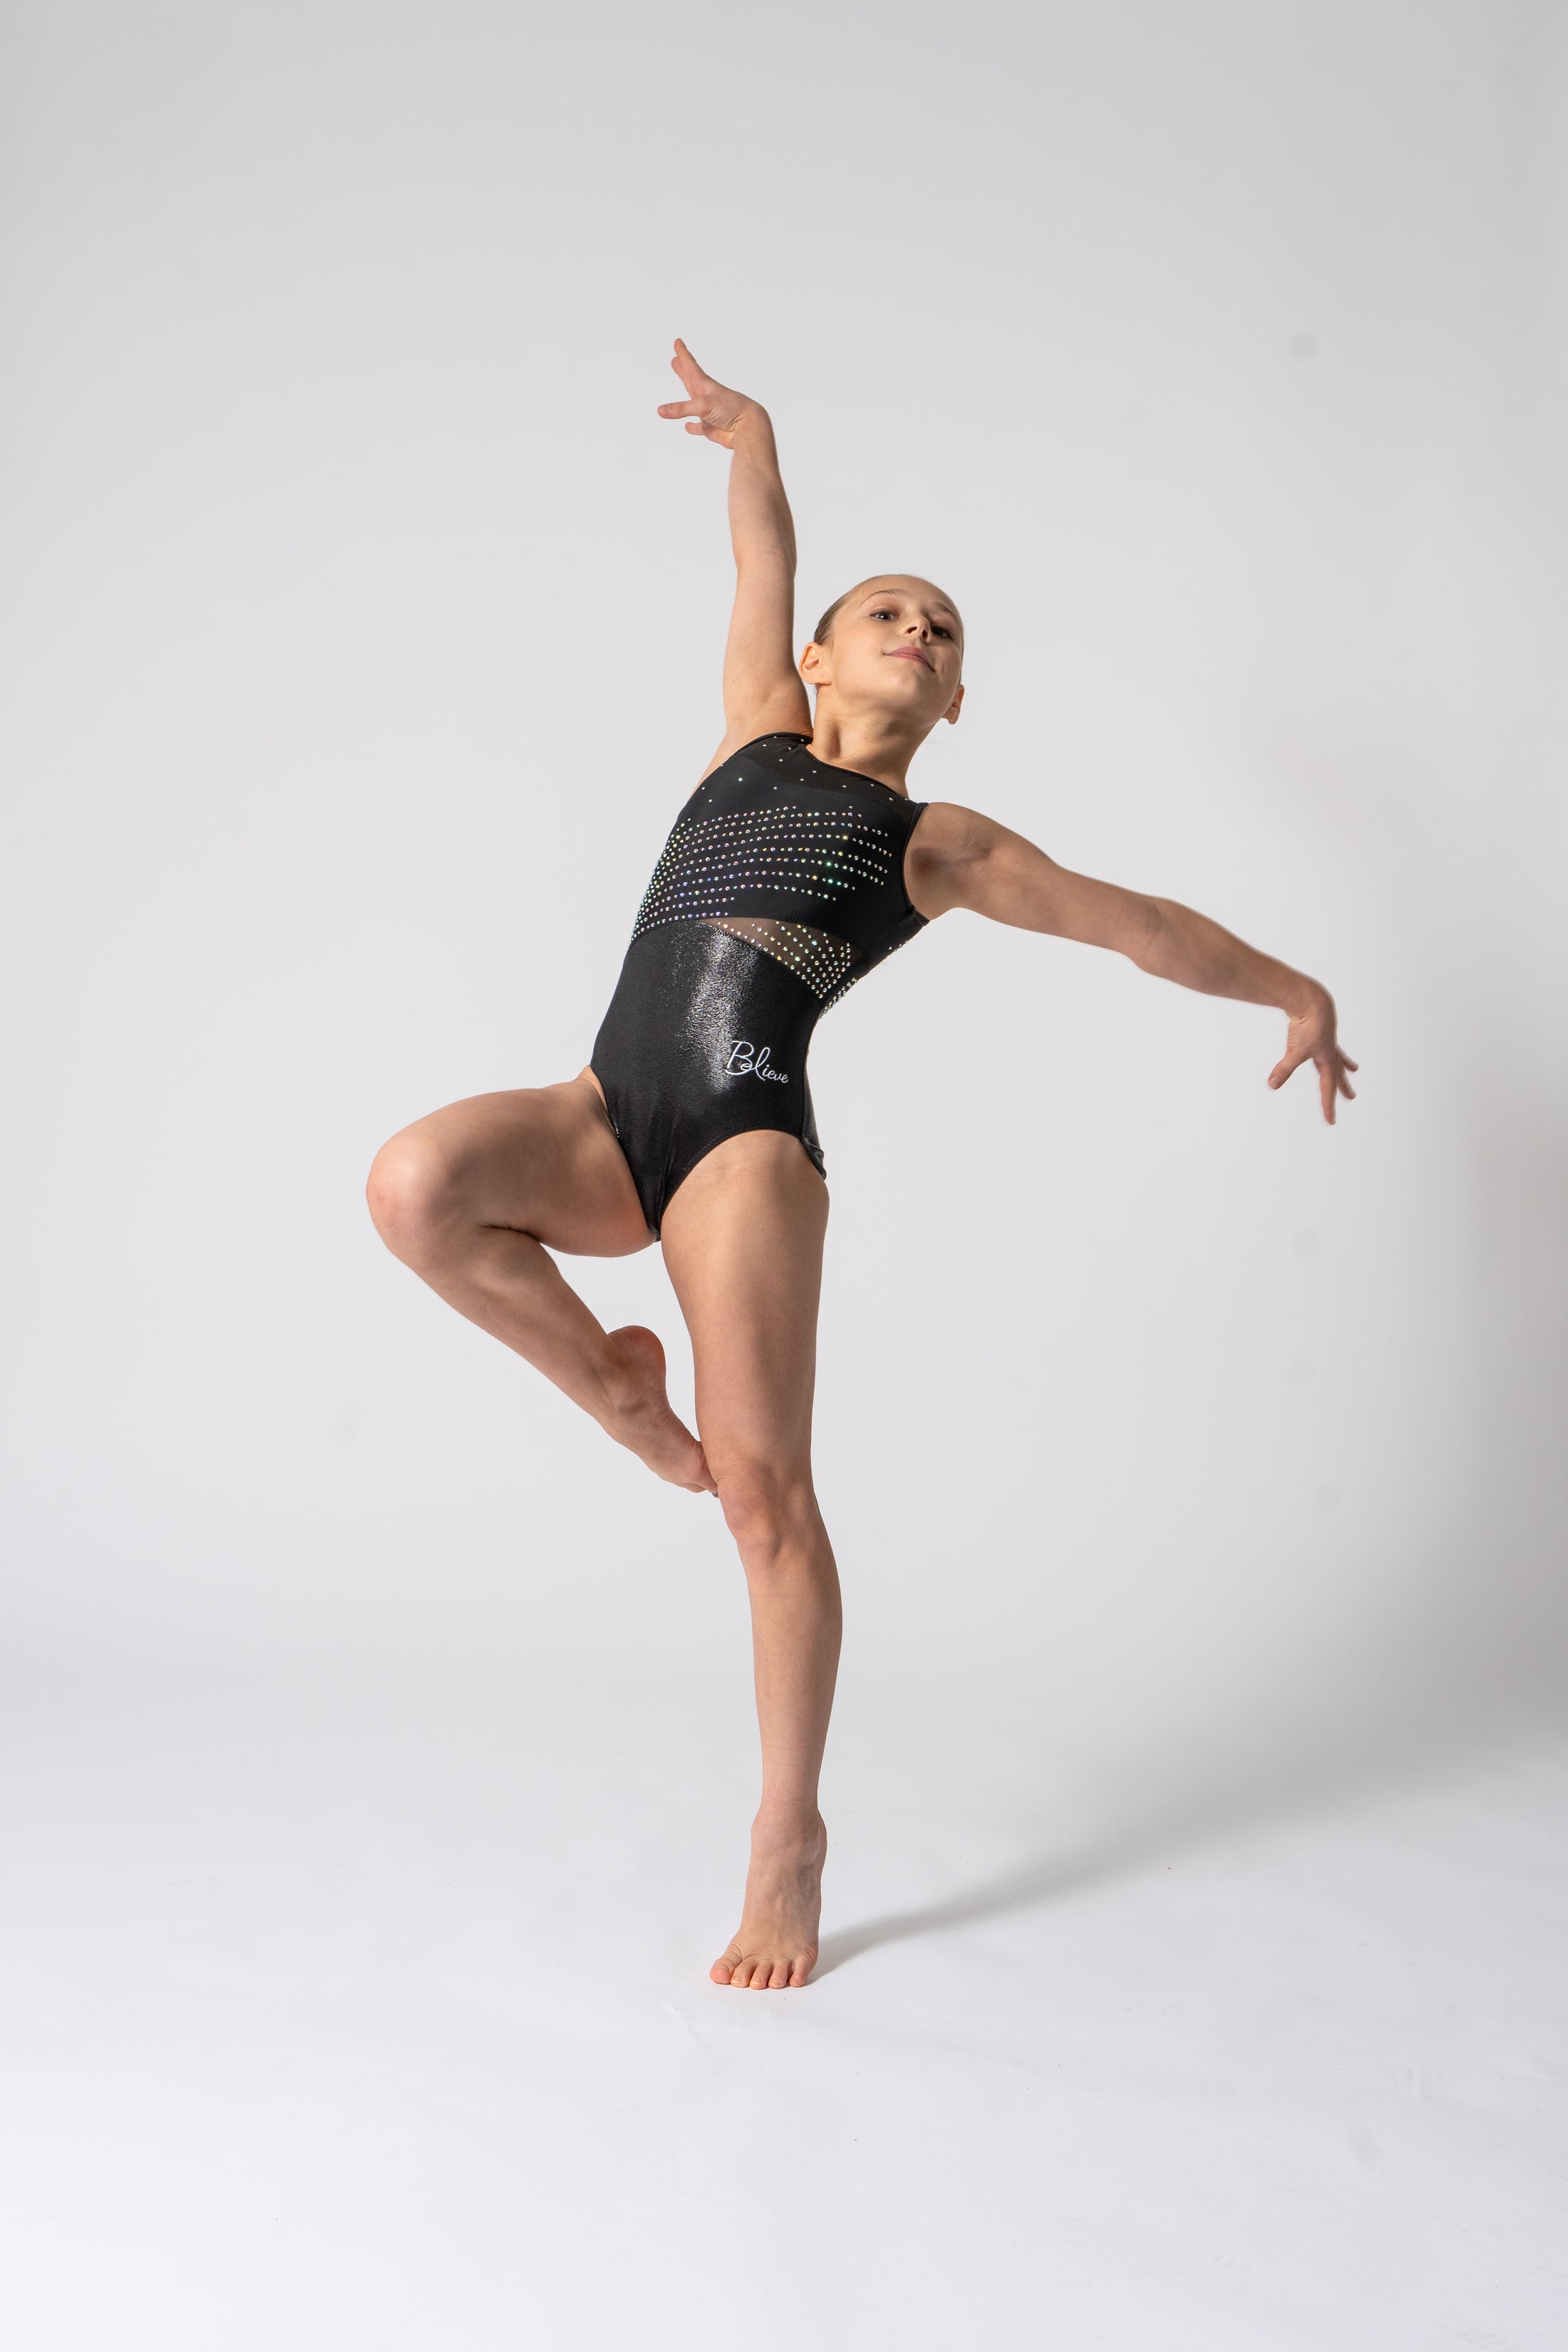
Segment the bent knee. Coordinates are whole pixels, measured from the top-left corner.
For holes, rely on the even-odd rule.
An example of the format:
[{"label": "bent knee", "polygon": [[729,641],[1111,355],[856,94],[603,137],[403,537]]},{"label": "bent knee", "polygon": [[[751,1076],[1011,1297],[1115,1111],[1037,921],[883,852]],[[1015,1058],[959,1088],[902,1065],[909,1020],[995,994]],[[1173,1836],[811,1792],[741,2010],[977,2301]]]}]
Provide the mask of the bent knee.
[{"label": "bent knee", "polygon": [[376,1230],[394,1254],[411,1262],[427,1252],[436,1238],[459,1211],[456,1171],[447,1153],[428,1137],[407,1131],[390,1139],[374,1157],[366,1183],[366,1201]]},{"label": "bent knee", "polygon": [[720,1499],[727,1526],[747,1559],[765,1560],[815,1528],[818,1511],[810,1475],[760,1462],[744,1462],[716,1471]]}]

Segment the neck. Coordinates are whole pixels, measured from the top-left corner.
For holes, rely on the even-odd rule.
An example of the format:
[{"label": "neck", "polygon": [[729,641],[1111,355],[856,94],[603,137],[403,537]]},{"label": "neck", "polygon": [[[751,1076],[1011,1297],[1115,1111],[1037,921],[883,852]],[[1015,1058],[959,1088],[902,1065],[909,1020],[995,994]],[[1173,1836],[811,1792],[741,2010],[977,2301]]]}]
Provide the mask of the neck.
[{"label": "neck", "polygon": [[845,767],[871,777],[907,796],[907,771],[927,731],[911,732],[908,725],[887,714],[843,712],[835,706],[830,691],[824,689],[818,695],[812,734],[812,752],[827,764]]}]

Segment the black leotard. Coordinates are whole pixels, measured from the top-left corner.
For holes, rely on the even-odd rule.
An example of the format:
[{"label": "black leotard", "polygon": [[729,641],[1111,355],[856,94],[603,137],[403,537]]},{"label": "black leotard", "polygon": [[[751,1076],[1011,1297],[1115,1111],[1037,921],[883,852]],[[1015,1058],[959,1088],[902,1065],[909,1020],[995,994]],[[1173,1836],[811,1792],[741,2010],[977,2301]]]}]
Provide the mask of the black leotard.
[{"label": "black leotard", "polygon": [[903,887],[904,850],[924,807],[874,779],[816,761],[804,734],[772,733],[730,755],[697,789],[677,820],[642,903],[616,989],[595,1045],[591,1064],[636,1181],[648,1225],[657,1233],[672,1193],[705,1153],[731,1136],[763,1128],[795,1135],[820,1172],[824,1170],[805,1067],[816,1021],[846,990],[925,925]]}]

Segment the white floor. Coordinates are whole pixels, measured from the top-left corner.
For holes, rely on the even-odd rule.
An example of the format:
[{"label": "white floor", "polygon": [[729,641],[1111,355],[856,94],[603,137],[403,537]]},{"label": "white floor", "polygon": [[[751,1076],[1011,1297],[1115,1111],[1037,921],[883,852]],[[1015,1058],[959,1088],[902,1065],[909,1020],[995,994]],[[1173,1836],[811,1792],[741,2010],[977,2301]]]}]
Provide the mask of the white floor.
[{"label": "white floor", "polygon": [[[715,1794],[699,1687],[584,1686],[567,1672],[457,1680],[183,1663],[123,1673],[38,1666],[10,1706],[0,2020],[5,2048],[6,2342],[17,2352],[679,2351],[717,2340],[762,2347],[1125,2347],[1125,2352],[1546,2351],[1568,2340],[1564,2244],[1568,1742],[1539,1730],[1288,1802],[1240,1790],[1206,1822],[1122,1789],[1112,1806],[1065,1757],[1054,1832],[1033,1843],[967,1790],[899,1792],[847,1734],[823,1968],[801,1995],[733,1996],[706,1983],[705,1963],[731,1929],[744,1804]],[[1005,1757],[1005,1725],[974,1723],[984,1789]]]}]

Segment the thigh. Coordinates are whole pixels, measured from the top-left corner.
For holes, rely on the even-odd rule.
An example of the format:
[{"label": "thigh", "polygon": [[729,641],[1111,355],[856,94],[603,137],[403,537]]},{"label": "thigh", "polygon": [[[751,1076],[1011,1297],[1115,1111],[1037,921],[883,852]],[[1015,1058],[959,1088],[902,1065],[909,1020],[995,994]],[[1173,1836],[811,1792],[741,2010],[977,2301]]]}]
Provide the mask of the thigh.
[{"label": "thigh", "polygon": [[752,1131],[718,1145],[685,1179],[665,1212],[661,1235],[665,1258],[693,1345],[698,1429],[721,1488],[728,1473],[755,1465],[786,1475],[808,1475],[822,1255],[827,1216],[827,1187],[795,1138],[773,1131]]},{"label": "thigh", "polygon": [[491,1093],[455,1102],[416,1121],[384,1146],[376,1164],[385,1188],[419,1192],[427,1213],[521,1231],[553,1249],[574,1255],[616,1255],[633,1253],[652,1242],[631,1173],[593,1077],[587,1071],[572,1080],[542,1087]]}]

